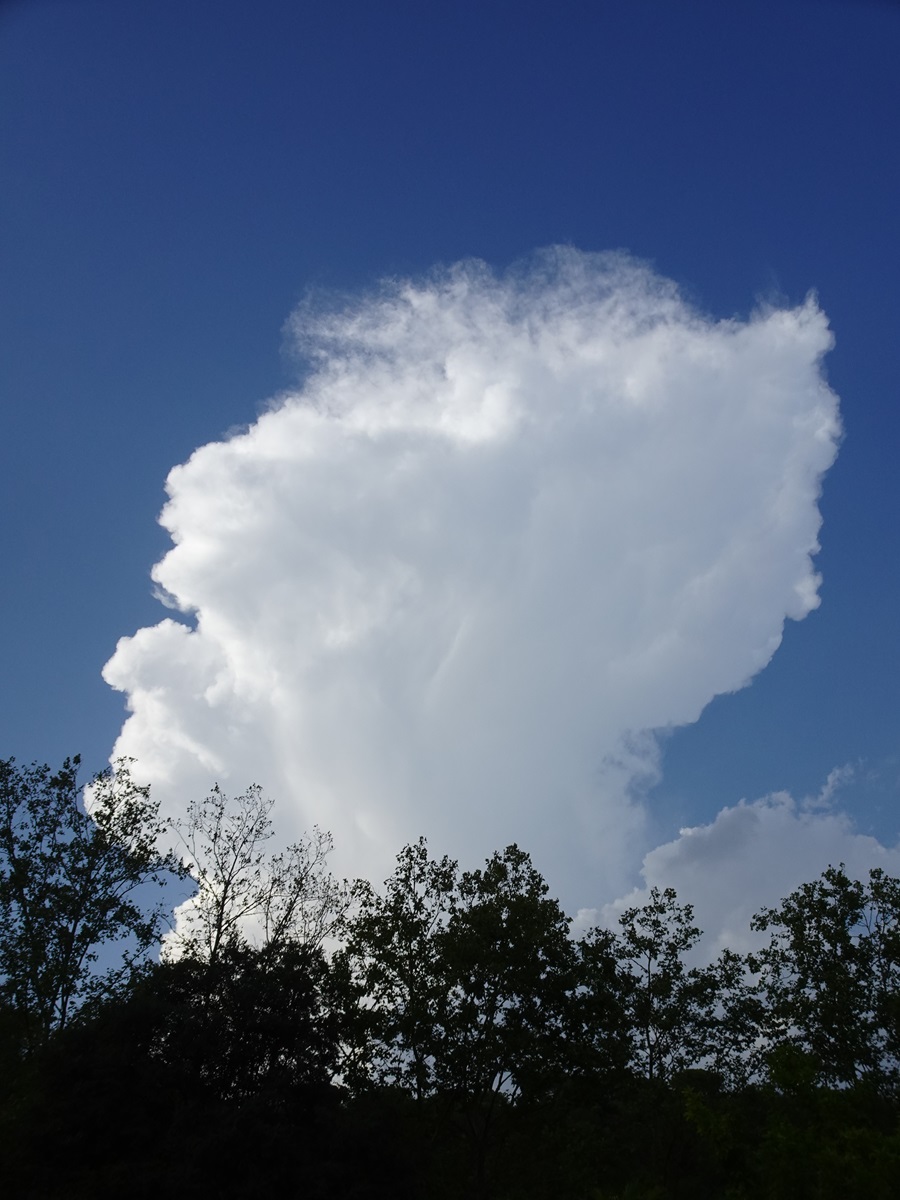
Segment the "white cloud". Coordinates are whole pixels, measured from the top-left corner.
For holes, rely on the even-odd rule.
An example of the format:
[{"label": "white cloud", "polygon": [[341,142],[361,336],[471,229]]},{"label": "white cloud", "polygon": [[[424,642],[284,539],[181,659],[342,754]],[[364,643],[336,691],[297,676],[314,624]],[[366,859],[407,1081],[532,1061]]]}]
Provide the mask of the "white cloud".
[{"label": "white cloud", "polygon": [[849,763],[832,769],[818,794],[805,796],[802,801],[802,805],[806,810],[833,809],[838,791],[855,780],[858,771],[854,765]]},{"label": "white cloud", "polygon": [[678,838],[647,853],[641,873],[646,884],[600,910],[582,910],[577,923],[581,929],[597,921],[616,928],[618,915],[626,908],[644,903],[651,887],[674,887],[680,900],[694,905],[696,923],[705,933],[699,949],[702,957],[713,959],[726,946],[738,951],[750,949],[767,939],[750,931],[750,918],[764,906],[777,907],[781,899],[802,884],[817,879],[827,866],[845,863],[849,876],[866,880],[870,868],[880,867],[892,875],[900,875],[900,847],[887,848],[872,837],[856,832],[846,812],[826,811],[838,787],[852,777],[852,767],[834,769],[813,804],[808,797],[799,804],[786,792],[723,808],[711,823],[681,830]]},{"label": "white cloud", "polygon": [[515,839],[528,848],[567,903],[626,889],[643,850],[641,806],[634,787],[656,771],[655,728],[693,722],[713,696],[740,688],[771,659],[786,617],[800,619],[817,604],[818,490],[840,437],[836,402],[819,369],[833,339],[814,299],[795,309],[760,312],[748,320],[711,320],[688,307],[673,284],[625,256],[587,255],[565,248],[543,253],[503,277],[467,262],[417,282],[399,281],[327,313],[307,304],[293,319],[293,333],[313,367],[301,390],[282,397],[246,431],[203,447],[170,473],[161,521],[175,544],[152,574],[174,607],[196,619],[192,630],[169,619],[122,640],[103,674],[132,710],[114,750],[132,756],[173,816],[216,778],[229,791],[256,781],[278,798],[277,820],[286,840],[316,822],[334,832],[339,867],[380,879],[402,843],[424,832],[435,847],[472,861]]}]

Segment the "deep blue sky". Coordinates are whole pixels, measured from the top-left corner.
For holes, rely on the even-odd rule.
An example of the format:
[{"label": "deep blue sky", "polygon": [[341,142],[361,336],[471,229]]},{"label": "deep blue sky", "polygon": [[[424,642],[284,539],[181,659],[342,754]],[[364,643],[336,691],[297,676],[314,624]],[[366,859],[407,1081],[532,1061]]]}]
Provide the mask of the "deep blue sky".
[{"label": "deep blue sky", "polygon": [[720,316],[747,312],[760,297],[797,302],[814,287],[838,337],[828,376],[842,398],[846,440],[823,494],[822,608],[788,633],[772,664],[744,692],[715,702],[696,726],[674,735],[667,748],[662,831],[711,816],[721,805],[778,788],[815,792],[833,766],[862,761],[871,778],[848,793],[861,828],[897,838],[900,686],[896,635],[900,341],[900,6],[885,3],[662,0],[548,4],[472,2],[185,3],[162,0],[38,1],[0,6],[0,357],[3,605],[1,755],[54,761],[79,749],[93,769],[103,764],[121,724],[122,702],[98,674],[119,637],[160,618],[147,573],[167,544],[154,522],[168,470],[201,444],[254,417],[262,401],[296,377],[282,342],[282,323],[310,287],[348,288],[472,255],[502,266],[537,246],[566,241],[585,249],[627,248],[679,282],[698,305]]}]

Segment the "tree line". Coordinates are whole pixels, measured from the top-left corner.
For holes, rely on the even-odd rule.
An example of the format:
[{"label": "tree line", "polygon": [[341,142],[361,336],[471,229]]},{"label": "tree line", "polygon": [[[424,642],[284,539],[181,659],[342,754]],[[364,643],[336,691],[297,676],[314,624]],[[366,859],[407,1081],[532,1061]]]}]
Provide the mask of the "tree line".
[{"label": "tree line", "polygon": [[[215,788],[176,823],[162,821],[149,789],[136,785],[125,761],[80,790],[75,758],[58,769],[0,760],[0,1151],[8,1194],[22,1197],[156,1195],[161,1188],[207,1188],[225,1196],[396,1197],[558,1197],[586,1200],[674,1197],[886,1197],[895,1195],[900,1153],[900,881],[878,870],[857,881],[838,864],[753,919],[762,949],[743,956],[726,949],[711,965],[692,965],[701,930],[673,890],[652,889],[645,903],[622,912],[616,930],[598,926],[579,938],[527,852],[512,844],[473,870],[432,854],[424,839],[403,848],[385,885],[337,881],[327,868],[331,837],[318,829],[280,853],[271,853],[271,802],[255,787],[234,798]],[[166,929],[168,882],[191,892],[174,928]]]}]

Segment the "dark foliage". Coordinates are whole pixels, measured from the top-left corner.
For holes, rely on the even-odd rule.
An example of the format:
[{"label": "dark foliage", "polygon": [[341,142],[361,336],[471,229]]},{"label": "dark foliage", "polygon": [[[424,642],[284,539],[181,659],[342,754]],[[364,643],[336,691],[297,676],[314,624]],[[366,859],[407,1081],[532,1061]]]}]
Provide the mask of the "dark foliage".
[{"label": "dark foliage", "polygon": [[[53,772],[45,765],[18,766],[13,759],[0,761],[0,1002],[15,1010],[17,1028],[23,1045],[30,1048],[44,1044],[54,1031],[63,1029],[84,1000],[114,988],[140,964],[158,943],[163,905],[148,906],[148,885],[162,886],[166,878],[185,874],[174,855],[159,853],[158,842],[166,829],[146,788],[134,784],[125,761],[93,778],[88,816],[77,780],[78,757]],[[120,970],[97,971],[99,949],[117,943],[123,948]]]},{"label": "dark foliage", "polygon": [[[182,939],[178,960],[150,965],[144,956],[158,919],[138,912],[134,884],[171,863],[154,849],[160,828],[146,792],[118,784],[95,828],[76,802],[73,767],[21,769],[4,762],[3,900],[6,914],[0,987],[0,1150],[5,1194],[27,1200],[206,1193],[224,1197],[304,1196],[316,1200],[545,1200],[889,1200],[900,1176],[900,883],[875,870],[864,883],[833,867],[754,920],[769,942],[747,960],[728,952],[710,966],[689,965],[700,931],[673,892],[652,892],[646,904],[623,913],[618,931],[596,930],[575,944],[564,915],[526,853],[512,845],[472,872],[430,857],[424,840],[405,849],[383,891],[332,884],[323,864],[327,834],[280,857],[261,854],[269,810],[255,791],[233,802],[216,792],[195,826],[206,839],[198,905],[204,937]],[[113,982],[92,972],[98,946],[128,936],[137,947]],[[237,916],[248,905],[267,919],[257,945],[248,940]],[[338,932],[342,948],[327,955],[322,938]]]}]

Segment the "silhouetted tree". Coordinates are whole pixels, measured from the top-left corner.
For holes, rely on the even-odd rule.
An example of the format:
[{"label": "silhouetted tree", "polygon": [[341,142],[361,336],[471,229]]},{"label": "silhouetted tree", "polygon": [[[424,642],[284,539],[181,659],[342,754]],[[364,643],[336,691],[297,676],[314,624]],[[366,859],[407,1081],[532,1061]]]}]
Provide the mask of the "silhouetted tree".
[{"label": "silhouetted tree", "polygon": [[576,1046],[576,1074],[595,1081],[611,1074],[621,1074],[632,1060],[632,1044],[628,999],[633,987],[632,977],[618,956],[618,943],[614,931],[601,927],[594,927],[578,943],[578,985],[572,1002],[577,1021]]},{"label": "silhouetted tree", "polygon": [[768,945],[752,957],[752,965],[759,973],[765,1004],[765,1031],[771,1047],[789,1046],[809,1057],[821,1084],[842,1087],[862,1080],[877,1088],[895,1090],[900,1079],[900,1044],[898,1040],[898,997],[900,993],[900,881],[873,869],[868,885],[848,877],[842,865],[828,868],[818,880],[801,886],[773,909],[764,909],[752,919],[753,928],[772,933]]},{"label": "silhouetted tree", "polygon": [[448,921],[438,936],[438,951],[446,986],[436,1067],[439,1084],[457,1096],[486,1097],[493,1093],[513,1097],[525,1090],[538,1090],[566,1068],[571,1015],[570,997],[576,981],[576,956],[567,918],[527,853],[514,844],[488,858],[483,868],[462,874]]},{"label": "silhouetted tree", "polygon": [[[25,1046],[41,1045],[53,1031],[63,1028],[86,997],[125,978],[158,942],[164,905],[148,903],[147,884],[163,885],[167,876],[182,876],[183,868],[172,853],[163,853],[157,848],[167,829],[146,787],[138,786],[131,777],[127,760],[96,776],[87,791],[87,812],[77,781],[77,756],[55,773],[46,765],[17,766],[14,759],[0,761],[0,1002],[16,1011],[18,1028]],[[101,948],[123,942],[122,967],[97,974],[96,966]]]},{"label": "silhouetted tree", "polygon": [[711,969],[688,968],[685,957],[698,941],[701,932],[693,923],[693,907],[679,904],[674,890],[653,888],[645,905],[629,909],[620,916],[621,931],[616,938],[615,955],[625,975],[624,1000],[632,1044],[632,1062],[635,1069],[649,1080],[666,1080],[679,1071],[701,1065],[708,1052],[717,994],[716,973]]},{"label": "silhouetted tree", "polygon": [[434,1092],[436,1039],[448,989],[439,940],[455,901],[458,865],[446,857],[431,860],[424,837],[400,851],[395,872],[385,883],[382,896],[367,883],[359,884],[356,910],[347,930],[344,946],[335,959],[334,970],[344,981],[344,1007],[354,1014],[353,1029],[348,1034],[343,1071],[348,1081],[358,1088],[365,1082],[408,1089],[419,1103]]},{"label": "silhouetted tree", "polygon": [[242,795],[230,798],[216,786],[204,799],[190,802],[186,821],[175,823],[191,875],[197,886],[196,894],[179,910],[176,931],[166,940],[165,957],[187,956],[212,963],[229,950],[255,944],[272,948],[295,942],[318,947],[339,928],[351,900],[351,889],[330,874],[326,860],[332,848],[331,835],[314,827],[313,833],[279,853],[270,854],[265,847],[274,834],[270,815],[274,802],[255,784]]},{"label": "silhouetted tree", "polygon": [[576,952],[569,935],[569,921],[527,853],[514,844],[488,858],[483,868],[462,874],[447,923],[438,936],[438,955],[446,990],[435,1048],[435,1077],[439,1091],[451,1101],[474,1152],[476,1189],[484,1193],[488,1184],[488,1152],[500,1116],[520,1098],[536,1099],[559,1086],[569,1066],[572,994],[576,981]]}]

